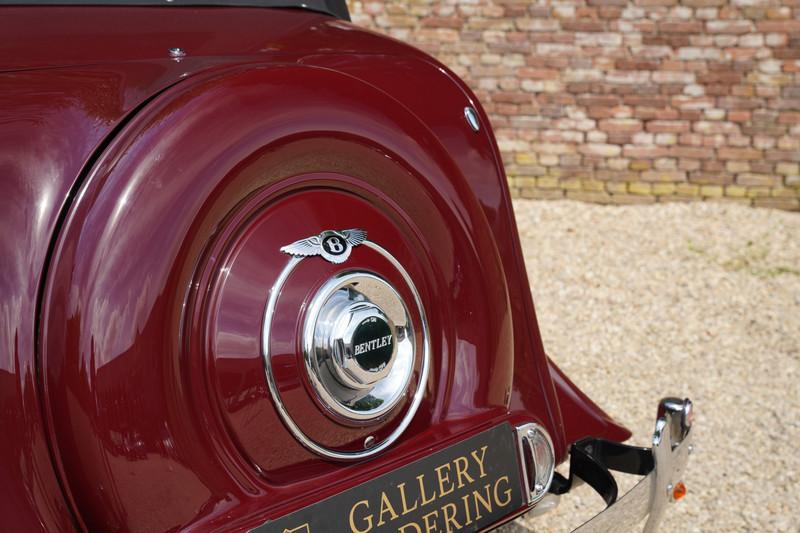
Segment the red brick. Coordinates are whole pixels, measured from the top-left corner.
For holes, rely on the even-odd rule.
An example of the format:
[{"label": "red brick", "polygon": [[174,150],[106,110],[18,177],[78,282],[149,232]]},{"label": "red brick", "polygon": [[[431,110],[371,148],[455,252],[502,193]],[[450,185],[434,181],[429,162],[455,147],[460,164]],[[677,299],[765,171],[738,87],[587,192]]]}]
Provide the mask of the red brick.
[{"label": "red brick", "polygon": [[758,21],[756,24],[757,31],[767,33],[785,33],[791,35],[797,35],[800,31],[800,20],[770,20],[766,21]]},{"label": "red brick", "polygon": [[606,23],[600,20],[582,19],[577,19],[575,20],[563,20],[561,23],[561,29],[564,31],[591,32],[599,32],[606,31]]},{"label": "red brick", "polygon": [[643,127],[641,121],[634,119],[607,119],[605,120],[600,120],[598,126],[600,130],[608,132],[622,132],[629,133],[642,131]]},{"label": "red brick", "polygon": [[701,159],[710,159],[714,157],[714,150],[709,148],[694,147],[688,146],[679,146],[670,146],[670,157]]},{"label": "red brick", "polygon": [[621,15],[622,9],[618,6],[602,6],[598,8],[598,16],[602,19],[618,19]]},{"label": "red brick", "polygon": [[634,117],[642,119],[672,120],[679,118],[680,114],[677,110],[670,108],[640,107],[636,107],[634,110]]},{"label": "red brick", "polygon": [[[540,18],[545,18],[551,15],[550,7],[546,6],[533,5],[528,7],[528,11],[533,17]],[[508,2],[513,3],[514,2]]]},{"label": "red brick", "polygon": [[672,34],[668,35],[643,35],[642,40],[643,44],[653,46],[657,46],[661,45],[676,48],[682,47],[690,45],[690,40],[687,35]]},{"label": "red brick", "polygon": [[678,162],[678,169],[688,171],[693,171],[697,170],[701,167],[701,163],[698,159],[681,158]]},{"label": "red brick", "polygon": [[723,162],[715,160],[704,160],[702,166],[703,170],[707,172],[721,172],[725,170],[726,166]]},{"label": "red brick", "polygon": [[723,5],[729,0],[682,0],[682,5],[693,7],[718,7]]},{"label": "red brick", "polygon": [[800,112],[781,112],[778,117],[778,124],[784,124],[795,126],[800,125]]},{"label": "red brick", "polygon": [[750,166],[752,171],[758,173],[771,173],[775,170],[775,166],[773,162],[765,161],[751,161]]},{"label": "red brick", "polygon": [[727,120],[734,122],[746,122],[750,120],[751,116],[751,112],[742,110],[733,110],[728,112],[727,116]]},{"label": "red brick", "polygon": [[604,106],[594,106],[592,107],[586,108],[585,112],[588,117],[594,119],[603,119],[611,117],[614,113],[613,108],[608,107]]},{"label": "red brick", "polygon": [[627,132],[609,132],[607,136],[607,142],[611,144],[623,145],[631,142],[633,133]]},{"label": "red brick", "polygon": [[[494,108],[494,112],[498,114],[505,115],[516,115],[519,111],[519,106],[512,104],[496,104]],[[494,119],[492,123],[495,123]]]},{"label": "red brick", "polygon": [[705,85],[705,93],[710,96],[726,96],[730,94],[730,85],[715,84],[713,85]]},{"label": "red brick", "polygon": [[627,6],[628,0],[587,0],[587,4],[590,6],[617,6],[622,7]]},{"label": "red brick", "polygon": [[741,126],[741,133],[748,135],[764,135],[777,137],[785,134],[787,127],[786,125],[774,124],[752,124],[748,123]]},{"label": "red brick", "polygon": [[702,21],[688,20],[686,21],[663,21],[658,23],[658,31],[662,33],[699,33],[703,31],[704,26]]},{"label": "red brick", "polygon": [[638,106],[659,107],[664,108],[670,104],[670,100],[668,97],[657,95],[627,95],[623,98],[623,102],[627,105]]},{"label": "red brick", "polygon": [[536,96],[536,101],[543,104],[550,104],[571,105],[575,105],[575,98],[572,94],[558,93],[541,93]]},{"label": "red brick", "polygon": [[615,68],[618,70],[659,70],[659,65],[656,61],[641,60],[624,58],[622,59],[617,59],[615,63]]},{"label": "red brick", "polygon": [[723,172],[702,172],[696,171],[691,173],[690,171],[688,181],[691,183],[724,185],[733,183],[733,175]]},{"label": "red brick", "polygon": [[[709,33],[728,34],[743,34],[751,32],[753,26],[751,22],[746,20],[713,20],[706,23],[706,28]],[[775,30],[764,30],[759,27],[757,30],[763,32]]]},{"label": "red brick", "polygon": [[741,110],[755,109],[764,107],[764,103],[762,99],[754,98],[726,97],[724,98],[719,98],[717,102],[717,107],[724,109]]},{"label": "red brick", "polygon": [[794,48],[776,48],[772,50],[772,54],[774,58],[778,59],[791,60],[800,59],[800,47],[796,47]]},{"label": "red brick", "polygon": [[796,62],[790,62],[784,63],[783,70],[784,72],[789,73],[796,73],[800,72],[800,62],[794,61]]},{"label": "red brick", "polygon": [[739,63],[749,61],[753,59],[757,56],[759,52],[759,48],[729,48],[724,50],[734,61]]},{"label": "red brick", "polygon": [[690,131],[690,125],[688,121],[652,120],[654,121],[647,121],[646,128],[648,132],[659,133],[682,133]]},{"label": "red brick", "polygon": [[638,172],[629,172],[614,170],[610,170],[598,169],[595,173],[595,178],[602,181],[629,182],[639,181],[640,176]]},{"label": "red brick", "polygon": [[463,19],[456,17],[428,17],[422,19],[421,23],[423,27],[448,28],[460,29],[463,25]]},{"label": "red brick", "polygon": [[754,88],[749,85],[732,85],[731,88],[731,95],[735,96],[746,97],[752,97],[755,93]]},{"label": "red brick", "polygon": [[693,133],[687,133],[679,135],[679,144],[683,145],[692,146],[703,146],[703,137],[701,134]]},{"label": "red brick", "polygon": [[520,78],[531,79],[557,79],[560,75],[560,71],[553,69],[543,69],[529,68],[525,67],[517,70],[517,74]]},{"label": "red brick", "polygon": [[742,72],[732,71],[722,71],[702,73],[697,75],[697,82],[701,84],[719,83],[730,84],[736,84],[742,81]]},{"label": "red brick", "polygon": [[[581,94],[589,92],[591,87],[591,84],[587,82],[572,82],[566,84],[566,90],[571,93],[576,94]],[[585,105],[584,103],[579,105]]]},{"label": "red brick", "polygon": [[724,160],[756,160],[760,159],[764,156],[761,150],[757,150],[752,148],[738,148],[722,147],[718,149],[718,158]]},{"label": "red brick", "polygon": [[623,157],[649,159],[647,158],[669,157],[669,148],[658,146],[647,146],[625,145],[623,148]]},{"label": "red brick", "polygon": [[514,103],[525,103],[531,101],[531,95],[528,93],[516,91],[495,91],[492,96],[492,99],[497,102]]},{"label": "red brick", "polygon": [[770,161],[789,162],[800,162],[800,151],[794,150],[765,150],[765,158]]},{"label": "red brick", "polygon": [[601,106],[612,107],[620,104],[621,100],[618,96],[606,95],[602,96],[598,95],[581,95],[576,98],[577,104],[584,107]]},{"label": "red brick", "polygon": [[634,4],[638,6],[648,7],[652,7],[671,6],[677,5],[678,1],[676,0],[634,0]]}]

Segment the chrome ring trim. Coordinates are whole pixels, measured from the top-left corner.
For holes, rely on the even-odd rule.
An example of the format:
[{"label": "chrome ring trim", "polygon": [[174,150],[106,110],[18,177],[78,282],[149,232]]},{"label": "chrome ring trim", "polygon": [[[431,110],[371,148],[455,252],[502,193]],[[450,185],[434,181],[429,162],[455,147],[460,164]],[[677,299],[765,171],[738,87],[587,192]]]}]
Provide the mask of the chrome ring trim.
[{"label": "chrome ring trim", "polygon": [[418,385],[408,409],[400,423],[391,434],[371,448],[358,452],[343,452],[329,449],[318,444],[309,438],[291,418],[277,391],[277,386],[271,365],[269,350],[270,330],[277,300],[288,277],[304,257],[292,257],[281,272],[271,289],[266,307],[262,329],[261,349],[270,396],[282,420],[293,435],[306,449],[325,458],[343,461],[354,461],[373,456],[385,450],[399,438],[411,422],[422,401],[429,372],[431,353],[428,323],[420,296],[409,274],[397,260],[386,249],[367,239],[363,244],[381,254],[400,274],[412,293],[420,318],[423,339],[422,354],[422,363]]}]

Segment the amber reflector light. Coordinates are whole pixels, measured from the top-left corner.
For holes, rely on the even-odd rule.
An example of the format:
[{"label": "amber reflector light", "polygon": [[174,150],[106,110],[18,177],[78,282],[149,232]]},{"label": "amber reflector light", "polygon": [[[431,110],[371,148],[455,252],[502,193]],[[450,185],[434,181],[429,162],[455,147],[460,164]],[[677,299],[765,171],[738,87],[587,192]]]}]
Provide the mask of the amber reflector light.
[{"label": "amber reflector light", "polygon": [[677,502],[685,497],[688,491],[686,485],[682,482],[678,482],[675,486],[672,494],[673,500]]}]

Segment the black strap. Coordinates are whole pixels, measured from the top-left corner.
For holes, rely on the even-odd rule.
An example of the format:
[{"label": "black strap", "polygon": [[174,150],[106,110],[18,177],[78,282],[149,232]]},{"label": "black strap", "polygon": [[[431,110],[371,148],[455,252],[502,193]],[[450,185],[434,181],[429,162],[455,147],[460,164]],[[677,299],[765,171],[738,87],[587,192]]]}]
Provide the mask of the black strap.
[{"label": "black strap", "polygon": [[654,469],[654,462],[651,449],[630,446],[612,441],[593,438],[587,438],[573,444],[570,449],[570,469],[569,480],[556,472],[549,492],[556,494],[564,494],[570,490],[576,476],[592,487],[604,500],[609,507],[618,499],[618,486],[610,470],[637,475],[646,475]]}]

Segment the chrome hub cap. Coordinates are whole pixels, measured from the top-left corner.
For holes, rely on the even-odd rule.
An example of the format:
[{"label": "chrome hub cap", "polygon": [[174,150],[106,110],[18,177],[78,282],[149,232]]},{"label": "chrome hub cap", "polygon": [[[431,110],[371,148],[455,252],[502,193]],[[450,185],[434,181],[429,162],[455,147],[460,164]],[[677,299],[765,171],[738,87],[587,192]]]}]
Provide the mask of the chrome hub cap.
[{"label": "chrome hub cap", "polygon": [[407,308],[398,293],[382,278],[367,272],[351,272],[336,276],[321,287],[310,304],[304,330],[304,351],[306,366],[311,382],[320,400],[333,413],[351,420],[362,421],[375,419],[392,409],[403,396],[413,371],[415,354],[413,329]]}]

